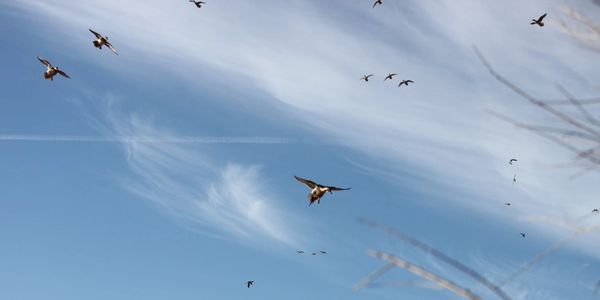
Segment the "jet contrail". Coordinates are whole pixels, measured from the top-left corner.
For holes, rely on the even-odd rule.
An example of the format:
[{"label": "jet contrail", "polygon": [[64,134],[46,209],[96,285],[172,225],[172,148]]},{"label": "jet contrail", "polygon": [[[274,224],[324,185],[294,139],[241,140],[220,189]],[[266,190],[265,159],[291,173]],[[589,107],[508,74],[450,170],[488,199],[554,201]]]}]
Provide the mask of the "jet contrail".
[{"label": "jet contrail", "polygon": [[[67,143],[71,142],[78,143],[161,143],[198,144],[301,144],[320,143],[320,141],[313,141],[310,139],[304,139],[281,137],[212,137],[208,136],[204,137],[198,136],[102,136],[55,135],[24,135],[17,134],[13,135],[0,135],[0,141],[31,142],[63,142]],[[329,143],[335,143],[330,140]]]}]

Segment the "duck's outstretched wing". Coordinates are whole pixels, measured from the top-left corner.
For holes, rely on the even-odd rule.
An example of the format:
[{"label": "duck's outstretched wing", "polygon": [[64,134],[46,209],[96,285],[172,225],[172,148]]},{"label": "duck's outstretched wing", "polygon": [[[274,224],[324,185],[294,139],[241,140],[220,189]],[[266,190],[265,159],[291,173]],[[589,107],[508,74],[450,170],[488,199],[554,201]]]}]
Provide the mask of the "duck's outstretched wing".
[{"label": "duck's outstretched wing", "polygon": [[95,31],[91,29],[89,29],[90,32],[96,36],[96,38],[100,39],[100,38],[104,37],[102,35]]},{"label": "duck's outstretched wing", "polygon": [[308,186],[308,187],[312,189],[316,187],[317,185],[316,183],[310,180],[299,177],[295,175],[294,174],[294,178],[298,181]]},{"label": "duck's outstretched wing", "polygon": [[330,191],[340,191],[349,190],[352,188],[341,188],[333,186],[327,186],[327,189],[328,187]]},{"label": "duck's outstretched wing", "polygon": [[57,73],[63,76],[64,77],[71,79],[70,78],[65,72],[64,72],[60,70],[57,70]]},{"label": "duck's outstretched wing", "polygon": [[538,22],[542,22],[543,20],[547,15],[547,13],[544,13],[543,15],[539,17]]},{"label": "duck's outstretched wing", "polygon": [[118,55],[117,50],[113,47],[111,43],[107,41],[105,44],[114,54]]},{"label": "duck's outstretched wing", "polygon": [[43,64],[47,67],[51,68],[52,67],[51,63],[47,60],[38,56],[37,59]]}]

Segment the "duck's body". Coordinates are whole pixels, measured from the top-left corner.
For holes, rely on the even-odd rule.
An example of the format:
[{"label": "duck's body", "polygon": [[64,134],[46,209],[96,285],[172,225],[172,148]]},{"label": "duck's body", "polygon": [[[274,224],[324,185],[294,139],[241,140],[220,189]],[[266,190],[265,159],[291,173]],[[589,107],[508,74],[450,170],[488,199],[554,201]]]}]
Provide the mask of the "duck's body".
[{"label": "duck's body", "polygon": [[98,49],[102,49],[102,46],[105,46],[109,48],[113,53],[118,55],[117,51],[116,50],[108,40],[108,37],[103,36],[99,33],[91,29],[89,29],[90,32],[95,35],[96,38],[97,39],[93,41],[93,45]]},{"label": "duck's body", "polygon": [[38,56],[39,57],[37,57],[40,62],[45,65],[47,69],[44,73],[44,78],[53,81],[53,77],[57,75],[57,74],[67,78],[71,78],[68,75],[57,67],[54,66],[47,60]]},{"label": "duck's body", "polygon": [[333,194],[333,191],[349,190],[351,188],[340,188],[332,186],[326,186],[318,184],[310,180],[305,179],[297,176],[294,176],[296,180],[308,186],[311,190],[308,196],[309,204],[310,206],[316,201],[320,205],[320,199],[328,192]]}]

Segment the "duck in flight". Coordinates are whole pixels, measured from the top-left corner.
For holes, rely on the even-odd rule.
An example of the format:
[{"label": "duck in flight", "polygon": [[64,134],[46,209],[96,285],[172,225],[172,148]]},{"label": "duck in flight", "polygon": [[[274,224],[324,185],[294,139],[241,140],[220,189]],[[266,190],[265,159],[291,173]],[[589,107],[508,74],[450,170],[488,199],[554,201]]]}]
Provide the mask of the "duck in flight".
[{"label": "duck in flight", "polygon": [[202,4],[206,4],[207,3],[203,1],[189,0],[189,2],[191,2],[195,4],[198,8],[201,8],[202,6]]},{"label": "duck in flight", "polygon": [[513,163],[518,161],[519,160],[512,158],[514,159],[510,159],[509,162],[510,165],[513,165]]},{"label": "duck in flight", "polygon": [[531,23],[529,24],[533,25],[537,25],[536,24],[541,27],[543,27],[545,25],[543,21],[543,20],[547,15],[547,13],[545,13],[537,19],[532,19]]},{"label": "duck in flight", "polygon": [[322,253],[324,255],[328,253],[325,251],[319,251],[321,255]]},{"label": "duck in flight", "polygon": [[373,5],[373,7],[374,9],[376,5],[381,5],[382,4],[382,0],[376,0]]},{"label": "duck in flight", "polygon": [[302,254],[305,252],[301,250],[297,251],[296,252],[296,253],[301,254]]},{"label": "duck in flight", "polygon": [[600,213],[599,209],[595,208],[597,209],[593,209],[592,212],[592,214],[599,214]]},{"label": "duck in flight", "polygon": [[399,83],[398,87],[402,86],[403,85],[409,86],[407,85],[410,83],[414,83],[414,81],[410,80],[403,80]]},{"label": "duck in flight", "polygon": [[248,288],[255,283],[254,282],[252,279],[252,281],[248,281],[246,282],[247,286],[247,288]]},{"label": "duck in flight", "polygon": [[386,81],[388,79],[392,80],[394,75],[395,76],[398,74],[394,73],[390,73],[385,77],[384,81]]},{"label": "duck in flight", "polygon": [[516,174],[514,174],[513,179],[513,184],[516,183]]},{"label": "duck in flight", "polygon": [[47,69],[44,73],[44,77],[45,79],[49,79],[52,81],[54,76],[58,74],[62,76],[70,79],[70,77],[64,72],[57,67],[54,66],[47,60],[38,56],[37,58],[41,63],[45,65]]},{"label": "duck in flight", "polygon": [[525,238],[526,234],[524,233],[521,233],[519,234],[523,237],[521,238]]},{"label": "duck in flight", "polygon": [[309,187],[311,191],[308,196],[309,202],[310,200],[309,206],[313,204],[316,200],[319,205],[322,197],[328,192],[333,195],[333,191],[339,191],[348,190],[352,188],[341,188],[333,186],[326,186],[318,184],[310,180],[299,177],[294,175],[295,179]]},{"label": "duck in flight", "polygon": [[370,74],[368,75],[363,75],[361,78],[361,80],[365,80],[363,81],[367,82],[369,81],[369,77],[374,76],[374,74]]},{"label": "duck in flight", "polygon": [[97,39],[93,41],[93,45],[98,49],[102,49],[102,46],[105,46],[109,48],[113,53],[118,55],[117,51],[116,50],[108,40],[108,37],[103,36],[99,33],[91,29],[89,29],[90,32],[95,35],[96,38]]},{"label": "duck in flight", "polygon": [[507,202],[503,205],[509,206],[512,204],[508,202]]}]

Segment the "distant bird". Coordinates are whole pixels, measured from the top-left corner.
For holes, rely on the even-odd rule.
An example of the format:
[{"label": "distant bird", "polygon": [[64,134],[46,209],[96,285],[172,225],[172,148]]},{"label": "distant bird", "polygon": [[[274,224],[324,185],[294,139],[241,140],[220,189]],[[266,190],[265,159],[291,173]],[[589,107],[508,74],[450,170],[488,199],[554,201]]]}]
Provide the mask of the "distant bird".
[{"label": "distant bird", "polygon": [[382,0],[376,0],[373,5],[373,8],[377,5],[379,4],[380,6],[382,4]]},{"label": "distant bird", "polygon": [[384,81],[386,81],[388,79],[392,80],[394,75],[395,76],[398,74],[394,73],[390,73],[385,77]]},{"label": "distant bird", "polygon": [[503,205],[509,206],[512,204],[508,202],[507,202]]},{"label": "distant bird", "polygon": [[300,251],[296,251],[296,253],[301,254],[306,253],[304,251],[298,250]]},{"label": "distant bird", "polygon": [[403,80],[399,83],[398,87],[402,86],[403,85],[409,86],[407,85],[410,83],[414,83],[414,81],[410,80]]},{"label": "distant bird", "polygon": [[599,214],[600,213],[599,209],[595,208],[597,209],[593,209],[592,212],[592,214]]},{"label": "distant bird", "polygon": [[320,201],[327,191],[332,195],[334,191],[339,191],[348,190],[352,188],[342,188],[331,186],[326,186],[318,184],[310,180],[305,179],[294,175],[294,178],[300,182],[308,186],[311,190],[308,196],[309,202],[310,200],[309,206],[313,204],[316,200],[319,205]]},{"label": "distant bird", "polygon": [[322,254],[327,254],[327,252],[325,251],[319,251],[321,255]]},{"label": "distant bird", "polygon": [[107,46],[113,53],[118,55],[117,51],[116,50],[108,40],[108,37],[103,36],[99,33],[91,29],[89,29],[90,32],[96,36],[96,40],[93,41],[93,45],[98,49],[102,49],[102,46]]},{"label": "distant bird", "polygon": [[361,79],[361,80],[365,80],[363,81],[368,82],[369,78],[369,77],[374,76],[374,74],[370,74],[368,75],[363,75]]},{"label": "distant bird", "polygon": [[37,58],[41,63],[45,65],[47,69],[44,73],[44,77],[45,79],[49,79],[52,81],[54,76],[58,74],[65,77],[70,79],[70,77],[64,72],[57,67],[54,66],[47,60],[38,56]]},{"label": "distant bird", "polygon": [[206,4],[206,2],[202,1],[189,0],[189,2],[191,2],[195,4],[198,8],[201,8],[202,6],[202,4]]},{"label": "distant bird", "polygon": [[525,238],[526,234],[524,233],[521,233],[519,234],[523,237],[521,238]]},{"label": "distant bird", "polygon": [[541,27],[545,26],[544,25],[543,19],[547,16],[547,13],[545,13],[541,16],[536,20],[537,19],[532,19],[531,25],[536,25],[536,24],[540,26]]},{"label": "distant bird", "polygon": [[512,158],[514,159],[510,159],[509,162],[510,165],[513,165],[513,162],[517,162],[519,160]]},{"label": "distant bird", "polygon": [[311,255],[315,255],[318,254],[314,252],[312,253],[311,254]]},{"label": "distant bird", "polygon": [[246,285],[247,283],[247,288],[248,288],[255,283],[254,282],[253,280],[251,281],[247,281],[247,282]]},{"label": "distant bird", "polygon": [[516,173],[513,177],[513,184],[516,183]]}]

